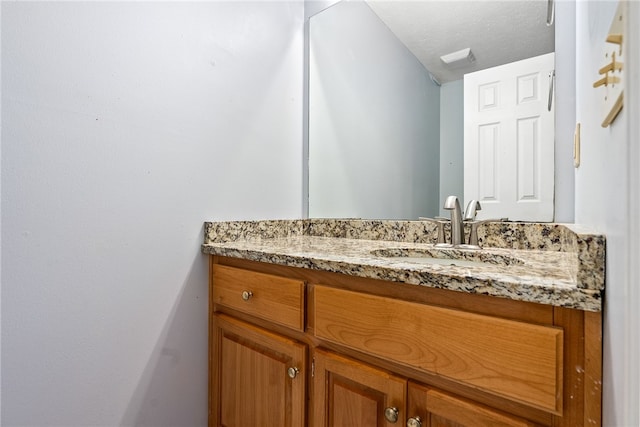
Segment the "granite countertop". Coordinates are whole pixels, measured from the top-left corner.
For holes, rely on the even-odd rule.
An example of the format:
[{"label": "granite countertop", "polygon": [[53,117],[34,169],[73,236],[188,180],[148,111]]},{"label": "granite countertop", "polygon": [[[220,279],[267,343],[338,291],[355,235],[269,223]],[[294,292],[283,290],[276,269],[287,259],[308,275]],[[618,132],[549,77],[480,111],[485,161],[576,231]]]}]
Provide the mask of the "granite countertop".
[{"label": "granite countertop", "polygon": [[[356,276],[512,299],[591,311],[601,311],[604,288],[604,261],[605,241],[604,236],[584,230],[574,225],[539,223],[489,223],[479,227],[478,235],[482,250],[434,249],[436,225],[423,221],[388,221],[345,219],[309,219],[301,220],[206,222],[202,253],[226,256],[295,267],[334,272]],[[408,258],[429,251],[432,255],[474,260],[483,260],[483,264],[463,265],[428,264]]]}]

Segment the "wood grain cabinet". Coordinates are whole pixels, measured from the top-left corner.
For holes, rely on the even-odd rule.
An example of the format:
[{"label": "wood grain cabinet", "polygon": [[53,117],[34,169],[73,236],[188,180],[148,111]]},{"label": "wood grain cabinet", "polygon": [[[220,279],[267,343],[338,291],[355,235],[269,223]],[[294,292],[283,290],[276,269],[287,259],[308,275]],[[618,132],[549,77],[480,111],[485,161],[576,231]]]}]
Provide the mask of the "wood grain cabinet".
[{"label": "wood grain cabinet", "polygon": [[539,425],[530,421],[424,385],[419,384],[405,378],[348,358],[327,351],[317,350],[314,355],[315,371],[313,387],[316,393],[313,411],[315,425],[326,426],[362,427],[377,426],[390,427],[400,425],[411,427],[529,427]]},{"label": "wood grain cabinet", "polygon": [[522,418],[514,416],[499,410],[435,389],[411,382],[408,382],[408,391],[407,414],[409,418],[406,425],[410,427],[523,427],[539,425]]},{"label": "wood grain cabinet", "polygon": [[210,267],[210,362],[209,425],[230,427],[275,426],[347,427],[390,426],[424,427],[529,426],[601,426],[601,314],[596,313],[349,276],[223,257],[212,256]]},{"label": "wood grain cabinet", "polygon": [[354,360],[336,354],[317,349],[314,353],[314,376],[313,387],[314,393],[313,426],[331,426],[358,427],[403,425],[400,419],[404,418],[404,410],[406,399],[406,379]]},{"label": "wood grain cabinet", "polygon": [[210,338],[212,350],[210,361],[210,425],[230,427],[246,427],[250,426],[297,427],[305,424],[306,409],[307,345],[295,340],[238,319],[245,314],[296,330],[303,330],[304,282],[286,278],[217,265],[211,272],[211,296],[216,305],[238,311],[235,318],[218,313],[210,318]]},{"label": "wood grain cabinet", "polygon": [[306,345],[224,315],[218,315],[213,322],[214,344],[217,350],[212,364],[212,368],[215,400],[211,402],[210,424],[230,427],[264,426],[269,427],[290,427],[303,426],[305,422],[306,394]]}]

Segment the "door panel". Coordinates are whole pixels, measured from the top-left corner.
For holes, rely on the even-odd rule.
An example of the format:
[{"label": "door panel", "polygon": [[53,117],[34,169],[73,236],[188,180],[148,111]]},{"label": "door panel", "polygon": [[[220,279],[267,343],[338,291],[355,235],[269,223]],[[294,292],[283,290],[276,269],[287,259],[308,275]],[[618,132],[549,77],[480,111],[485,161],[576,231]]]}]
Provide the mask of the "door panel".
[{"label": "door panel", "polygon": [[483,208],[478,214],[480,219],[508,217],[513,220],[534,221],[552,221],[554,212],[554,102],[548,110],[550,82],[549,77],[554,68],[554,53],[536,57],[465,75],[464,82],[465,133],[464,140],[464,200],[480,199]]},{"label": "door panel", "polygon": [[340,405],[333,405],[329,413],[329,425],[338,426],[351,426],[355,427],[360,426],[364,427],[377,425],[378,410],[384,403],[384,396],[382,392],[373,390],[339,375],[336,373],[329,375],[329,401],[334,402],[340,402]]},{"label": "door panel", "polygon": [[[216,350],[214,354],[213,367],[215,379],[212,392],[218,395],[218,405],[213,408],[209,425],[231,427],[271,426],[275,427],[304,425],[305,413],[305,398],[306,346],[302,344],[223,315],[216,315],[214,325]],[[294,379],[288,376],[288,368],[297,368],[298,372]]]},{"label": "door panel", "polygon": [[[314,382],[314,427],[389,427],[403,424],[405,403],[406,383],[405,379],[357,361],[322,350],[315,350],[314,355],[315,371]],[[398,421],[394,423],[387,421],[384,416],[385,408],[398,408]]]}]

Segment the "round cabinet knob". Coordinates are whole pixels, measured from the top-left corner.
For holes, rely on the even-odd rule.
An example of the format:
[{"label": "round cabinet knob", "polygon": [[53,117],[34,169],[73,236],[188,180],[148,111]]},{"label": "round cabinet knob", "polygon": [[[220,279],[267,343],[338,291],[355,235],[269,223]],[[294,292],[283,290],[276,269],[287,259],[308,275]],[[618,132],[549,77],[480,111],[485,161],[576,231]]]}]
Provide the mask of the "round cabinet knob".
[{"label": "round cabinet knob", "polygon": [[291,367],[287,369],[288,376],[292,379],[293,379],[298,375],[299,371],[300,370],[296,367]]},{"label": "round cabinet knob", "polygon": [[422,427],[422,421],[420,417],[418,416],[414,417],[412,417],[407,420],[406,427]]},{"label": "round cabinet knob", "polygon": [[254,294],[250,291],[245,291],[247,290],[243,291],[241,295],[243,300],[246,301],[248,301],[253,295]]},{"label": "round cabinet knob", "polygon": [[386,420],[391,423],[396,423],[398,419],[399,413],[398,409],[395,407],[387,407],[384,412],[384,415]]}]

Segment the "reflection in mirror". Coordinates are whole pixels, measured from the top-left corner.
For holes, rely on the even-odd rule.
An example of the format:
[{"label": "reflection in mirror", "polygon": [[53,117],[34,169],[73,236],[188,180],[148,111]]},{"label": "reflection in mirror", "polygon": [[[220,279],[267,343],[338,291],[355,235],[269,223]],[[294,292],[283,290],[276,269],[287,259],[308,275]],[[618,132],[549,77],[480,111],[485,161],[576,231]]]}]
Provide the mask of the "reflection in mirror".
[{"label": "reflection in mirror", "polygon": [[314,217],[413,218],[419,215],[432,215],[439,196],[438,179],[439,145],[439,91],[422,65],[390,31],[364,1],[338,3],[310,19],[309,145],[309,215]]},{"label": "reflection in mirror", "polygon": [[[368,3],[356,0],[340,2],[310,18],[309,81],[309,216],[405,219],[441,215],[441,201],[448,195],[463,196],[463,150],[464,124],[462,75],[469,72],[553,51],[553,27],[546,27],[546,2],[536,1],[453,1],[376,1]],[[445,66],[439,56],[469,47],[473,50],[475,61]],[[526,17],[537,22],[528,25],[520,20]],[[533,27],[535,36],[524,34]],[[470,10],[480,4],[480,9]]]}]

